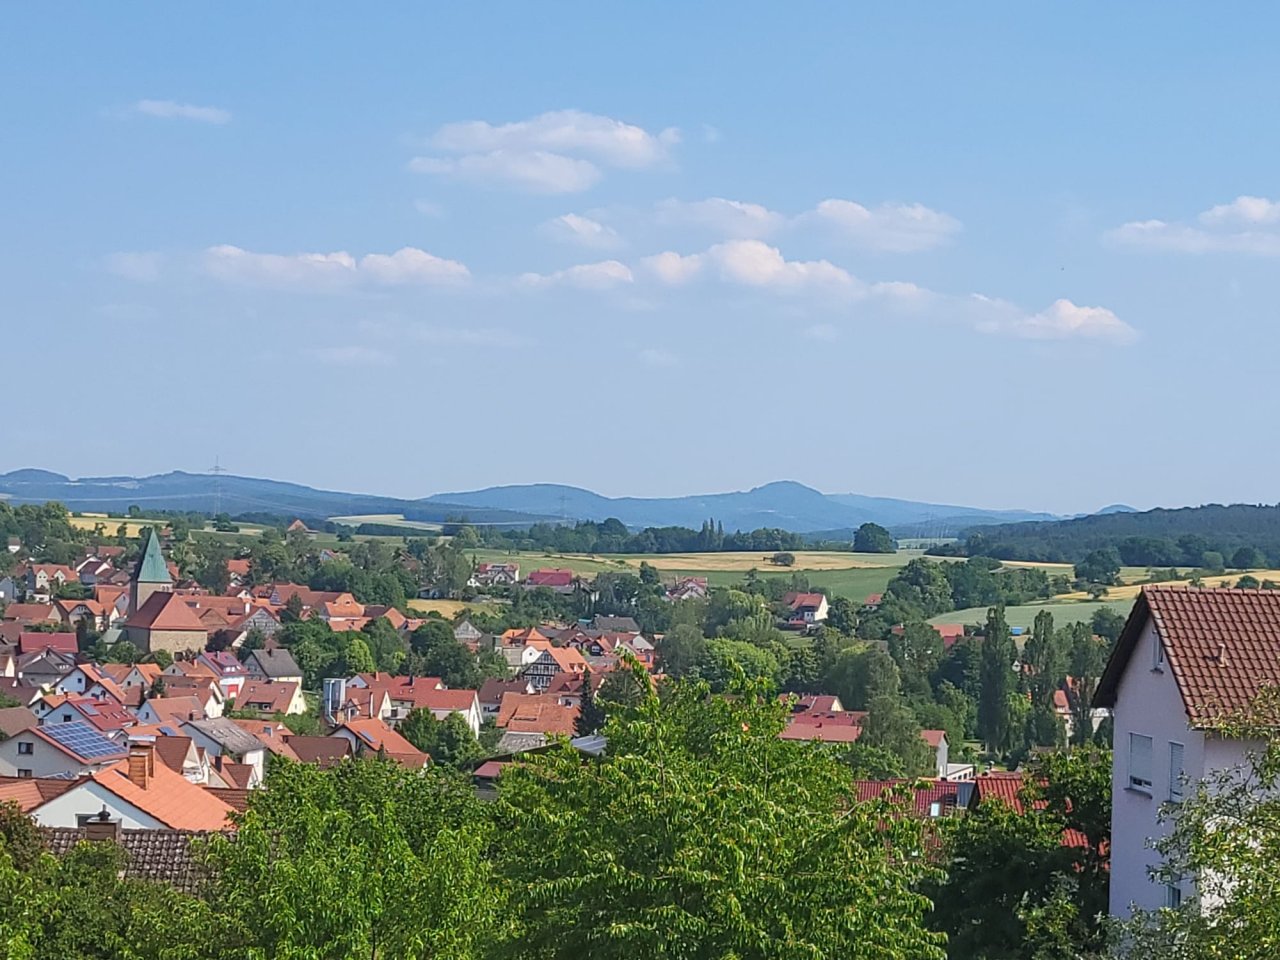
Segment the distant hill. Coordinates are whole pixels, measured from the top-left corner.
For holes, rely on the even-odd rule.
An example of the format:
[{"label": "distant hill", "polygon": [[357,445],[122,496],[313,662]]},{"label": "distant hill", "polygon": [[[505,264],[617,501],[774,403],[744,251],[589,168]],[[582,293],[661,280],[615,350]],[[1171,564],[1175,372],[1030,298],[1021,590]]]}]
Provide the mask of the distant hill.
[{"label": "distant hill", "polygon": [[[577,487],[551,484],[499,486],[472,491],[442,493],[426,500],[600,521],[614,516],[630,527],[677,525],[696,528],[705,520],[713,517],[728,530],[748,530],[773,526],[799,533],[838,531],[849,534],[864,522],[877,522],[904,536],[950,536],[967,526],[1027,519],[1056,519],[1055,515],[1025,511],[987,511],[981,509],[848,494],[825,494],[795,481],[776,481],[747,491],[668,498],[605,497]],[[909,528],[919,525],[929,532],[913,533]]]},{"label": "distant hill", "polygon": [[1272,566],[1280,563],[1280,506],[1238,504],[1230,505],[1209,504],[1196,507],[1142,511],[1114,507],[1098,514],[1054,522],[1024,523],[975,527],[964,534],[966,552],[1013,560],[1079,562],[1089,551],[1114,547],[1126,565],[1166,567],[1198,567],[1206,564],[1205,553],[1218,553],[1228,566],[1236,566],[1232,559],[1239,549],[1253,547],[1263,555],[1242,566],[1258,566],[1260,558]]},{"label": "distant hill", "polygon": [[0,475],[0,496],[14,502],[62,501],[72,511],[122,513],[132,504],[145,509],[184,510],[213,513],[217,504],[226,514],[273,513],[316,521],[339,515],[402,514],[409,520],[439,522],[464,513],[475,523],[525,524],[548,518],[516,511],[470,508],[461,505],[319,490],[305,485],[225,474],[215,479],[213,475],[188,473],[179,471],[146,477],[92,477],[73,479],[49,471],[25,469]]},{"label": "distant hill", "polygon": [[0,475],[0,497],[17,502],[61,501],[74,511],[122,513],[129,507],[213,512],[217,503],[227,514],[272,513],[317,520],[337,516],[400,514],[408,520],[438,522],[464,515],[473,523],[513,525],[545,521],[605,520],[613,516],[632,528],[671,526],[699,527],[704,520],[715,519],[728,531],[773,527],[804,534],[835,530],[844,538],[865,521],[880,523],[902,536],[953,536],[963,527],[1025,519],[1048,519],[1053,515],[1019,511],[989,511],[976,508],[846,494],[827,495],[796,481],[778,481],[745,491],[663,498],[607,497],[573,486],[550,484],[513,485],[439,494],[415,500],[321,490],[299,484],[247,477],[174,472],[145,477],[90,477],[74,479],[44,470],[24,469]]}]

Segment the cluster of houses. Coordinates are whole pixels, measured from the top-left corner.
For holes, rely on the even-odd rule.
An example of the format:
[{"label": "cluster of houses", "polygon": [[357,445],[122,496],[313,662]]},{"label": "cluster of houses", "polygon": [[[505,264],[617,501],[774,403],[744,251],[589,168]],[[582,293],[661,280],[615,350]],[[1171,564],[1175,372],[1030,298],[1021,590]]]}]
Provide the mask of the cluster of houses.
[{"label": "cluster of houses", "polygon": [[[350,592],[322,591],[291,583],[248,584],[248,559],[227,560],[230,585],[222,595],[214,595],[194,582],[181,580],[174,565],[164,559],[159,541],[153,531],[132,571],[117,567],[124,548],[100,546],[73,567],[30,562],[19,577],[4,580],[14,592],[11,599],[0,593],[0,644],[17,645],[23,632],[62,631],[73,634],[83,625],[109,644],[128,639],[140,652],[200,653],[209,647],[238,650],[252,631],[269,638],[280,628],[284,608],[295,603],[302,619],[317,618],[336,631],[360,630],[372,620],[382,618],[406,636],[423,623],[390,606],[360,604]],[[83,599],[58,598],[58,588],[74,579],[82,586]]]},{"label": "cluster of houses", "polygon": [[[360,604],[353,596],[282,583],[249,585],[247,561],[229,561],[229,590],[217,597],[181,581],[152,534],[132,570],[121,569],[121,548],[101,547],[67,565],[32,563],[0,582],[0,694],[18,705],[0,708],[0,802],[14,802],[57,838],[128,836],[136,830],[176,834],[226,829],[251,792],[267,785],[269,756],[324,765],[373,754],[416,769],[431,761],[396,729],[417,709],[443,719],[458,715],[476,735],[489,722],[501,732],[496,755],[475,771],[478,782],[491,782],[514,756],[576,733],[583,700],[625,661],[658,675],[654,646],[632,618],[601,616],[575,623],[546,623],[489,636],[465,620],[455,626],[454,637],[474,652],[497,653],[510,672],[473,690],[449,689],[439,678],[368,673],[327,679],[320,704],[308,705],[298,664],[272,641],[285,607],[337,630],[359,630],[378,617],[407,634],[422,623],[394,609]],[[1214,722],[1280,682],[1280,591],[1149,586],[1139,596],[1099,686],[1093,715],[1114,717],[1111,912],[1176,905],[1195,891],[1195,879],[1153,880],[1160,857],[1150,844],[1171,827],[1160,811],[1181,802],[1198,781],[1240,768],[1263,744],[1222,735]],[[933,775],[912,789],[911,812],[924,817],[955,816],[990,798],[1020,809],[1021,776],[951,762],[945,732],[921,732],[933,758]],[[783,739],[840,744],[857,743],[867,718],[830,695],[794,697]],[[572,570],[538,569],[522,579],[516,563],[478,564],[473,586],[516,585],[570,592],[581,587]],[[95,664],[80,651],[76,631],[82,624],[111,642],[128,639],[142,652],[169,651],[173,664]],[[784,625],[805,631],[827,619],[827,598],[820,593],[796,592],[783,598]],[[324,720],[324,736],[297,736],[279,719],[315,708]],[[667,586],[672,601],[706,597],[706,578],[685,577]],[[1066,723],[1080,712],[1070,682],[1054,698]],[[859,796],[876,797],[898,784],[858,782]],[[605,749],[600,737],[572,739],[585,754]],[[945,647],[962,637],[961,627],[937,627]],[[253,630],[266,640],[257,650],[242,647]],[[80,585],[77,600],[62,595],[72,582]],[[873,594],[863,606],[873,610],[882,598]]]}]

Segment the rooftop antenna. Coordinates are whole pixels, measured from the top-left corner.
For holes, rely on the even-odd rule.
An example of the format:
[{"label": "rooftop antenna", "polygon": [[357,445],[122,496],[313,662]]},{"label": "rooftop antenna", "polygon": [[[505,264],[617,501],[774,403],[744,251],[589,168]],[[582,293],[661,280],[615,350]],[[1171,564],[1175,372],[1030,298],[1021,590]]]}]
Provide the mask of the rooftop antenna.
[{"label": "rooftop antenna", "polygon": [[209,469],[213,476],[214,515],[215,517],[221,513],[221,488],[220,475],[228,471],[226,468],[221,467],[219,457],[215,456],[215,464]]}]

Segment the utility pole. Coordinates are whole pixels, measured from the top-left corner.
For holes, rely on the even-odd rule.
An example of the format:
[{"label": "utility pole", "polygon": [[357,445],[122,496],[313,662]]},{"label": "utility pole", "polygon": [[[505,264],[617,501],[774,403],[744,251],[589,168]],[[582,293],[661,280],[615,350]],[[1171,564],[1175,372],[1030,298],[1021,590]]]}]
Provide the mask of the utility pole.
[{"label": "utility pole", "polygon": [[216,455],[214,466],[209,469],[213,476],[213,488],[214,508],[213,513],[215,517],[221,513],[221,486],[220,475],[226,472],[226,468],[221,467],[219,459]]}]

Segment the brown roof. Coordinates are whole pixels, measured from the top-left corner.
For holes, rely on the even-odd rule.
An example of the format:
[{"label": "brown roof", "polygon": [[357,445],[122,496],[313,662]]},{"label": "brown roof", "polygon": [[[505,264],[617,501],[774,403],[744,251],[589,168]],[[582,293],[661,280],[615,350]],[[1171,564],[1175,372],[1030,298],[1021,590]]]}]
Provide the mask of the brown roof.
[{"label": "brown roof", "polygon": [[245,681],[236,698],[236,710],[251,709],[271,714],[286,714],[299,687],[295,681],[282,681],[249,679]]},{"label": "brown roof", "polygon": [[191,719],[198,719],[204,717],[204,707],[201,701],[193,696],[177,696],[173,697],[157,697],[146,700],[145,704],[150,706],[162,723],[171,720],[185,721]]},{"label": "brown roof", "polygon": [[205,626],[183,597],[175,593],[159,591],[150,596],[137,611],[126,620],[125,627],[156,630],[206,632]]},{"label": "brown roof", "polygon": [[288,728],[282,723],[266,719],[231,718],[234,723],[243,730],[259,739],[272,754],[294,760],[299,758],[284,738],[290,734]]},{"label": "brown roof", "polygon": [[17,621],[34,622],[58,619],[55,607],[51,604],[29,603],[11,603],[4,608],[3,619]]},{"label": "brown roof", "polygon": [[293,751],[300,762],[317,764],[323,767],[330,766],[344,758],[351,756],[351,743],[344,737],[287,735],[284,740]]},{"label": "brown roof", "polygon": [[[210,835],[203,831],[159,829],[155,830],[121,830],[117,841],[126,851],[126,863],[124,874],[126,878],[165,883],[187,893],[197,893],[209,874],[206,869],[192,853],[190,840]],[[53,855],[60,857],[68,853],[79,843],[86,840],[86,828],[53,828],[45,827],[41,829],[46,847]]]},{"label": "brown roof", "polygon": [[231,807],[236,811],[242,813],[247,810],[249,799],[252,791],[248,789],[235,787],[223,787],[203,786],[205,790]]},{"label": "brown roof", "polygon": [[154,747],[157,759],[174,772],[182,774],[184,770],[185,762],[192,744],[192,738],[185,736],[169,736],[157,736],[154,741]]},{"label": "brown roof", "polygon": [[18,653],[23,654],[35,652],[49,648],[59,652],[74,655],[78,652],[77,635],[73,632],[24,632],[19,635],[18,642]]},{"label": "brown roof", "polygon": [[0,732],[5,738],[10,737],[24,729],[36,725],[37,721],[33,713],[26,706],[17,706],[13,707],[0,708]]},{"label": "brown roof", "polygon": [[1095,704],[1106,707],[1114,707],[1120,681],[1146,623],[1150,620],[1165,650],[1166,661],[1179,690],[1190,722],[1195,725],[1247,707],[1264,686],[1280,684],[1280,591],[1149,586],[1140,593],[1097,689]]}]

